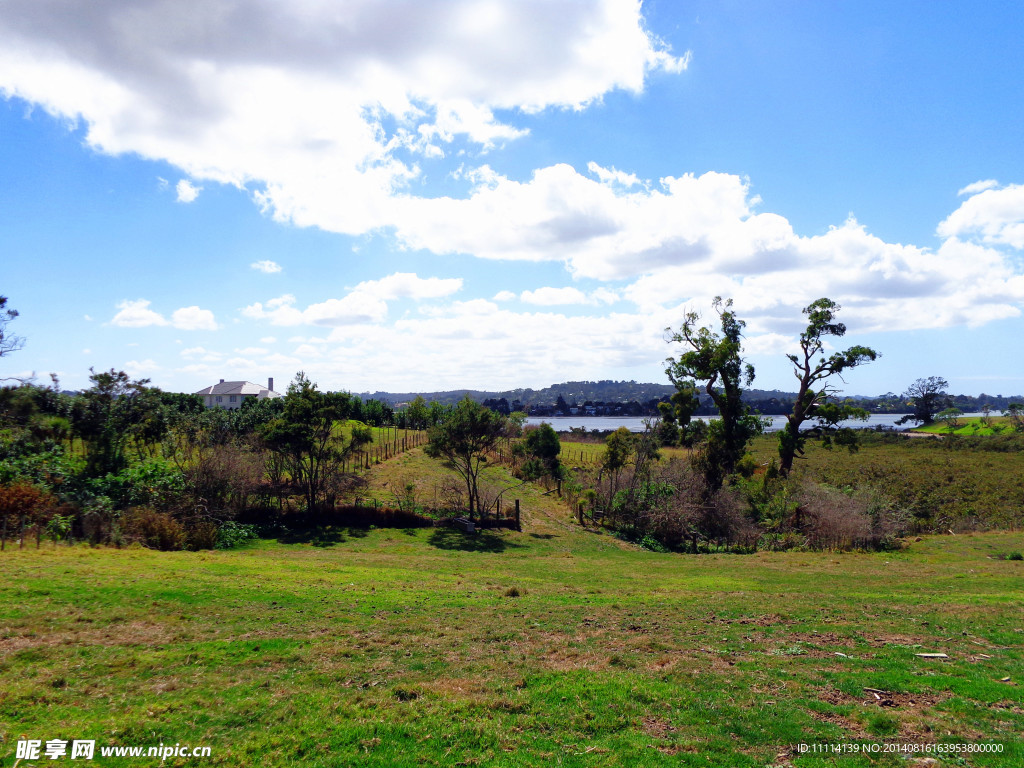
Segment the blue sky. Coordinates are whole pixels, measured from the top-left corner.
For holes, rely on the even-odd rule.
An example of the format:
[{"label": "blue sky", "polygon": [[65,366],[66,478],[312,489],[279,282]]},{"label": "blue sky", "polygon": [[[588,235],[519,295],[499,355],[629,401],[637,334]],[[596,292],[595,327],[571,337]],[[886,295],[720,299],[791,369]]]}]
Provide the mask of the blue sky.
[{"label": "blue sky", "polygon": [[194,391],[221,378],[285,383],[303,369],[324,388],[356,391],[534,387],[577,378],[664,381],[665,332],[691,309],[708,315],[713,296],[731,297],[747,325],[746,349],[761,388],[792,388],[785,357],[800,330],[801,308],[824,295],[842,304],[848,343],[874,346],[883,358],[847,377],[848,393],[900,392],[917,377],[943,375],[958,393],[1024,394],[1024,358],[1019,354],[1024,302],[1024,52],[1024,10],[1017,2],[714,2],[527,0],[164,2],[8,0],[0,8],[0,291],[22,315],[8,329],[26,338],[24,349],[0,360],[0,376],[58,373],[65,387],[86,386],[89,367],[124,369],[169,390]]}]

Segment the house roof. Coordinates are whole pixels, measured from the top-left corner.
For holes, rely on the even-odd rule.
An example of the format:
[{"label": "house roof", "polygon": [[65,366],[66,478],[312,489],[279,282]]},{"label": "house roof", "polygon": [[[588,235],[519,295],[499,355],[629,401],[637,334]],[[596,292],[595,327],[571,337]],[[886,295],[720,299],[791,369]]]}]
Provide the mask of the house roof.
[{"label": "house roof", "polygon": [[283,395],[260,385],[245,381],[222,381],[220,383],[207,387],[196,392],[197,395],[253,395],[264,398],[273,398],[282,397]]}]

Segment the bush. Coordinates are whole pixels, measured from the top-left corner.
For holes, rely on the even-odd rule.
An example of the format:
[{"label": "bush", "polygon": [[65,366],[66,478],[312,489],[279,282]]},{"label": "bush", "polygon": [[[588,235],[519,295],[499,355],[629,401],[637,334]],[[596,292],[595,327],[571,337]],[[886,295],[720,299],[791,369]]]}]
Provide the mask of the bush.
[{"label": "bush", "polygon": [[232,549],[246,541],[253,540],[259,537],[255,525],[240,524],[233,521],[227,521],[222,524],[217,533],[215,548],[220,549]]},{"label": "bush", "polygon": [[131,538],[149,548],[164,551],[180,550],[186,545],[187,537],[184,527],[170,515],[148,508],[135,508],[128,511],[122,519],[124,532]]},{"label": "bush", "polygon": [[795,528],[806,535],[808,546],[813,549],[849,550],[854,549],[887,549],[896,546],[896,537],[904,532],[901,519],[888,508],[873,502],[867,493],[848,493],[826,486],[804,483],[797,494],[798,506],[796,511]]},{"label": "bush", "polygon": [[188,527],[186,536],[187,548],[191,550],[203,550],[214,549],[217,544],[219,536],[219,531],[217,525],[209,521],[197,521]]}]

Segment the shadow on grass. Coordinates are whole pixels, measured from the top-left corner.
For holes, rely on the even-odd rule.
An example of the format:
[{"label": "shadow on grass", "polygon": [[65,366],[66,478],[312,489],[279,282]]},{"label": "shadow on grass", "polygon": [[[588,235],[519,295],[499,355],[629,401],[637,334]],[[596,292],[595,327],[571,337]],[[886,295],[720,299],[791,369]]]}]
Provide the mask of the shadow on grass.
[{"label": "shadow on grass", "polygon": [[447,550],[456,550],[474,552],[502,552],[510,548],[518,548],[522,545],[509,542],[497,535],[487,530],[481,530],[475,533],[468,533],[454,528],[442,527],[435,530],[428,539],[428,543],[437,548]]},{"label": "shadow on grass", "polygon": [[531,533],[528,535],[533,538],[546,540],[550,540],[558,537],[554,534],[545,534]]},{"label": "shadow on grass", "polygon": [[284,544],[310,544],[316,547],[331,547],[337,544],[345,543],[349,538],[363,538],[367,536],[367,529],[354,527],[333,526],[330,525],[288,530],[280,533],[276,536],[278,542]]}]

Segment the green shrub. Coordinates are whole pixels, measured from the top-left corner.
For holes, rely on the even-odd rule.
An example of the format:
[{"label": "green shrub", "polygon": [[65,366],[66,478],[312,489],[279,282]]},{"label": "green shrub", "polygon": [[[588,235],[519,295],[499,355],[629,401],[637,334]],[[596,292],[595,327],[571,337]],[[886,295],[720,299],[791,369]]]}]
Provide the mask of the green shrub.
[{"label": "green shrub", "polygon": [[199,550],[206,550],[215,548],[219,538],[219,531],[217,526],[212,522],[203,520],[195,523],[189,526],[187,530],[187,548],[194,551]]},{"label": "green shrub", "polygon": [[258,538],[258,533],[255,525],[242,524],[232,521],[227,521],[222,524],[217,533],[215,548],[220,549],[232,549],[247,541]]},{"label": "green shrub", "polygon": [[124,531],[130,537],[149,548],[164,551],[180,550],[186,545],[187,535],[183,526],[169,514],[156,511],[150,508],[141,507],[132,509],[122,518]]}]

